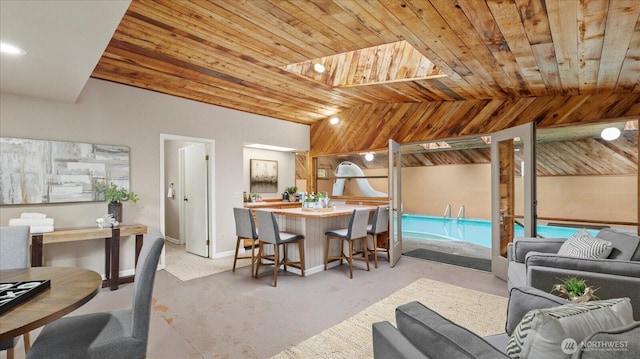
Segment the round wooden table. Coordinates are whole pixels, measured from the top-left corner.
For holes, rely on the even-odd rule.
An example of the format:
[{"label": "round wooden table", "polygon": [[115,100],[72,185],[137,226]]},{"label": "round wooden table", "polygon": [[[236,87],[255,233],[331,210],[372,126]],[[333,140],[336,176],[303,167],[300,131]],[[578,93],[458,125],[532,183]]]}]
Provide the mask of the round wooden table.
[{"label": "round wooden table", "polygon": [[35,280],[50,280],[50,288],[45,290],[26,302],[19,305],[0,316],[0,341],[16,337],[49,323],[73,311],[87,302],[96,295],[101,287],[102,279],[98,273],[90,270],[78,268],[44,267],[32,267],[23,269],[0,270],[0,282],[9,282]]}]

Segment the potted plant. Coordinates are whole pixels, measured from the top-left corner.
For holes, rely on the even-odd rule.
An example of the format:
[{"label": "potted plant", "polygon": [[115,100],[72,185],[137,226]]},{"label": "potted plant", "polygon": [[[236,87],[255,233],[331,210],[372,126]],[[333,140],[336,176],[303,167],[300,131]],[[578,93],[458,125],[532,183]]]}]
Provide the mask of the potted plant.
[{"label": "potted plant", "polygon": [[140,198],[133,192],[121,187],[119,187],[115,184],[111,184],[110,186],[102,185],[97,187],[97,193],[103,193],[106,201],[108,202],[108,213],[113,215],[114,219],[119,222],[122,222],[122,202],[126,201],[130,201],[136,203]]},{"label": "potted plant", "polygon": [[579,303],[585,302],[593,300],[598,300],[599,298],[594,294],[597,289],[594,289],[586,284],[586,280],[573,277],[567,277],[559,280],[562,282],[559,284],[555,284],[552,289],[552,294],[554,291],[560,293],[560,296],[574,302]]},{"label": "potted plant", "polygon": [[298,190],[297,186],[289,186],[291,187],[286,187],[285,192],[289,194],[289,201],[293,202],[294,200],[295,202],[296,198],[294,195],[297,191]]}]

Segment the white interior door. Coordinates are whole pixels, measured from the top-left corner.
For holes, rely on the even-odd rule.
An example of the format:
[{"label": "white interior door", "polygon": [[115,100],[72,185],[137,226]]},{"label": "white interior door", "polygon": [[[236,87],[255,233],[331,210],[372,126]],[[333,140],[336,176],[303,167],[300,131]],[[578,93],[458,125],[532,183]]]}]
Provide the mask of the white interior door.
[{"label": "white interior door", "polygon": [[185,219],[185,234],[186,250],[191,253],[205,257],[209,257],[209,237],[208,204],[208,158],[205,144],[200,143],[184,147],[184,192],[183,196]]},{"label": "white interior door", "polygon": [[[524,225],[524,236],[531,237],[536,237],[536,190],[535,121],[491,134],[491,165],[492,251],[492,271],[494,275],[506,280],[507,276],[508,262],[506,256],[506,244],[513,241],[514,225]],[[522,182],[522,191],[518,191],[514,185],[515,179],[516,166],[521,169]],[[522,198],[523,209],[516,208],[515,198]],[[522,153],[522,162],[518,163],[514,156],[518,150]]]},{"label": "white interior door", "polygon": [[394,267],[401,257],[402,251],[402,209],[401,174],[402,170],[401,161],[400,145],[396,142],[390,139],[389,142],[389,205],[391,210],[389,217],[389,243],[390,247],[389,260],[390,266]]}]

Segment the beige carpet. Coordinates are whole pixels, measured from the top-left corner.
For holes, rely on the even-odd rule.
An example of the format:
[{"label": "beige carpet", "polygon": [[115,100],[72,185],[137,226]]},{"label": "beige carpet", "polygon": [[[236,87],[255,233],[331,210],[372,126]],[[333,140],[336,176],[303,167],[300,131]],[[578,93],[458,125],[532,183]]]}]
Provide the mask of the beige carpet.
[{"label": "beige carpet", "polygon": [[427,279],[420,279],[415,282],[367,308],[354,316],[276,355],[272,359],[298,358],[302,359],[313,358],[373,358],[371,326],[374,322],[386,320],[395,325],[395,308],[400,305],[412,301],[417,300],[449,319],[481,336],[496,334],[503,332],[506,318],[507,298],[463,288],[440,282]]},{"label": "beige carpet", "polygon": [[[185,281],[226,271],[231,270],[233,266],[233,256],[211,259],[213,258],[206,258],[186,252],[184,245],[175,244],[169,241],[165,241],[165,270],[184,282]],[[250,268],[242,268],[251,265],[251,259],[239,259],[236,266],[236,271],[240,271],[248,276]]]}]

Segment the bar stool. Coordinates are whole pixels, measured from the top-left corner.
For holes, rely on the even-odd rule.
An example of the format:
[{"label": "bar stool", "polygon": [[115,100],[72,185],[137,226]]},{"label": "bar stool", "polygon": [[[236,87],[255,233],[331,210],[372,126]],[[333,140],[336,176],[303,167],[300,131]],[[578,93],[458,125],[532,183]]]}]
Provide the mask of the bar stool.
[{"label": "bar stool", "polygon": [[380,249],[377,245],[378,234],[388,232],[389,220],[389,206],[378,206],[375,211],[372,220],[371,224],[367,226],[367,236],[371,235],[372,239],[372,248],[370,250],[367,242],[367,253],[373,254],[374,258],[375,268],[378,268],[378,251],[385,251],[388,259],[389,257],[389,238],[387,235],[385,242],[385,247]]},{"label": "bar stool", "polygon": [[[370,269],[367,254],[367,227],[370,210],[367,208],[361,208],[353,211],[348,228],[338,229],[325,232],[327,237],[325,251],[325,261],[324,270],[327,270],[327,266],[330,261],[340,260],[341,265],[343,260],[347,260],[349,264],[350,274],[350,278],[353,279],[353,260],[365,260],[368,272]],[[337,239],[341,241],[341,256],[329,256],[329,248],[332,239]],[[360,241],[362,245],[363,257],[354,257],[354,245],[354,241]],[[348,242],[349,251],[348,255],[344,253],[344,242]]]},{"label": "bar stool", "polygon": [[[267,260],[273,262],[273,286],[277,288],[277,277],[280,266],[284,266],[284,271],[288,265],[297,268],[301,271],[301,277],[305,276],[304,270],[305,266],[304,259],[304,235],[285,232],[280,231],[275,215],[271,211],[257,210],[255,211],[258,223],[258,230],[260,234],[259,246],[255,276],[257,278],[259,274],[260,266],[264,265],[263,260]],[[299,252],[299,261],[290,261],[287,257],[287,246],[293,243],[297,244]],[[274,251],[274,255],[265,254],[264,247],[267,243],[273,245]],[[280,245],[283,245],[284,252],[282,260],[280,257]]]},{"label": "bar stool", "polygon": [[[234,216],[235,220],[237,241],[235,250],[235,254],[232,271],[235,271],[236,267],[236,263],[238,259],[246,259],[251,258],[251,270],[250,275],[254,277],[254,265],[256,260],[255,253],[255,246],[259,243],[258,234],[253,216],[250,209],[244,208],[236,208],[234,210]],[[244,256],[239,256],[239,251],[240,243],[246,239],[251,240],[251,256],[246,255]]]}]

